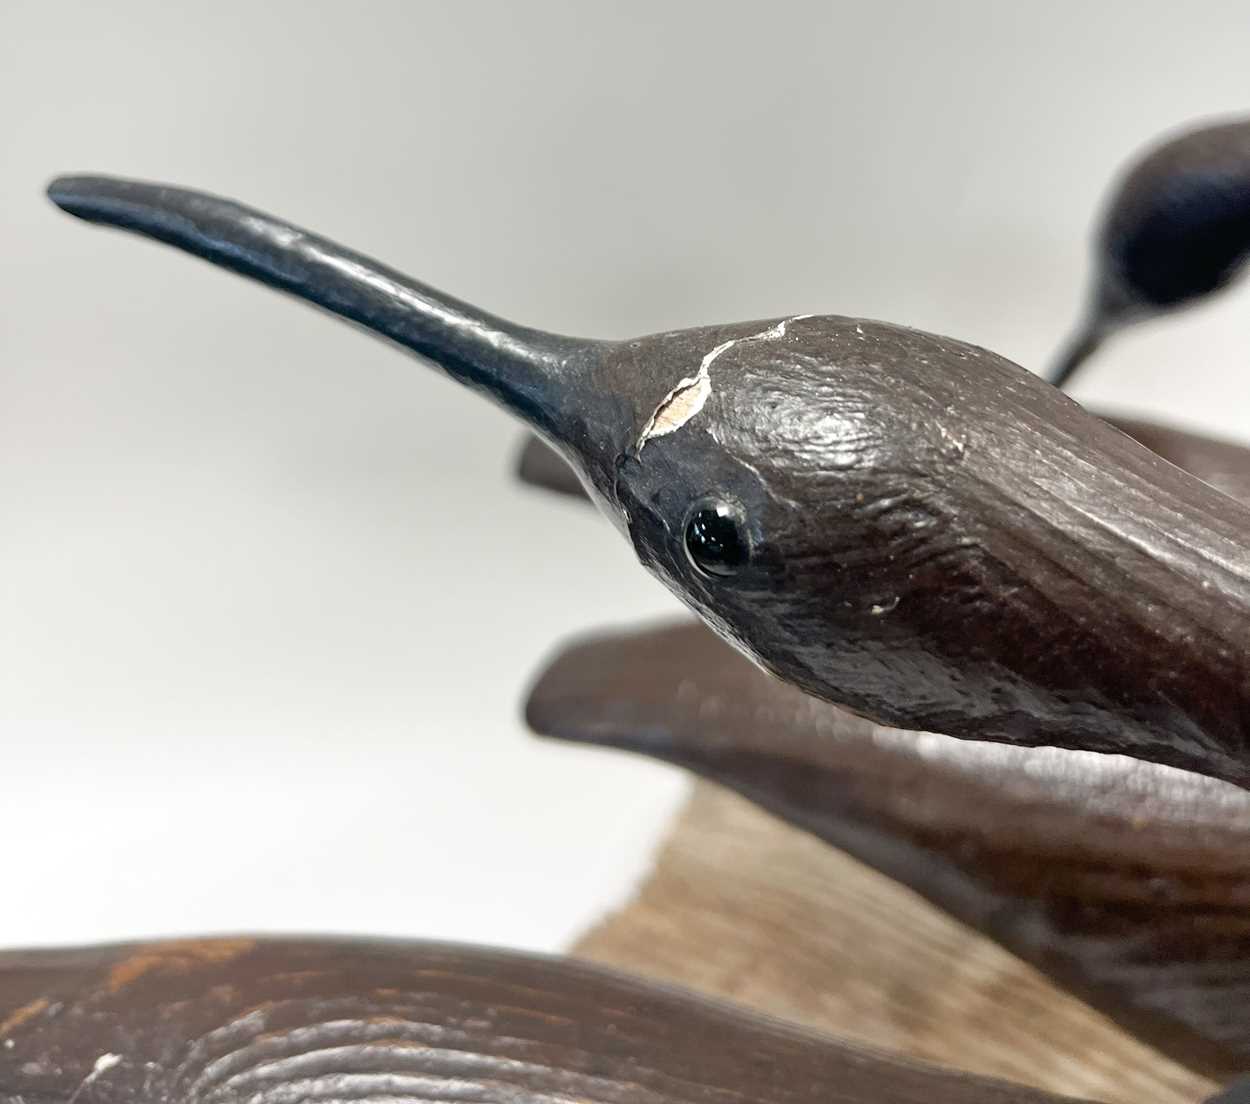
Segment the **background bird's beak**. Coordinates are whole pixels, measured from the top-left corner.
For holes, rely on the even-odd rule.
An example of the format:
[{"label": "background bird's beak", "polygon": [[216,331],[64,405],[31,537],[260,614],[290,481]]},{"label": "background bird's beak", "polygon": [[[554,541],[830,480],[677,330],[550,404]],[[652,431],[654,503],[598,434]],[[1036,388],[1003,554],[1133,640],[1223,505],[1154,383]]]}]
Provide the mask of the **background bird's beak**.
[{"label": "background bird's beak", "polygon": [[1047,377],[1055,387],[1062,388],[1068,383],[1078,370],[1102,345],[1107,332],[1094,321],[1082,323],[1062,347]]},{"label": "background bird's beak", "polygon": [[1093,286],[1084,315],[1061,348],[1046,378],[1055,386],[1061,388],[1096,354],[1107,341],[1124,328],[1145,317],[1145,312],[1115,268],[1104,261],[1096,271]]}]

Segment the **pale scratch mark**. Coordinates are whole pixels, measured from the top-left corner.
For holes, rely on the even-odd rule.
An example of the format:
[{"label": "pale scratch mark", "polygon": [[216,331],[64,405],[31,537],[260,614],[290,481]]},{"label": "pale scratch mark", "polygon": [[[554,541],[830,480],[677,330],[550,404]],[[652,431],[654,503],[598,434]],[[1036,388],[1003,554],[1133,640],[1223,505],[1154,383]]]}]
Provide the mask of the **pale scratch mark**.
[{"label": "pale scratch mark", "polygon": [[641,431],[635,450],[640,454],[646,443],[653,438],[667,435],[681,428],[701,411],[712,391],[710,367],[717,359],[734,346],[751,342],[773,340],[784,336],[788,324],[813,316],[807,313],[787,318],[759,333],[742,338],[731,339],[716,346],[704,356],[695,375],[683,378],[670,391],[659,404]]},{"label": "pale scratch mark", "polygon": [[74,1104],[85,1089],[96,1081],[101,1076],[121,1063],[123,1059],[120,1055],[109,1053],[104,1053],[97,1059],[92,1069],[80,1083],[68,1100],[66,1104]]},{"label": "pale scratch mark", "polygon": [[943,423],[939,422],[937,428],[945,446],[957,457],[962,457],[965,453],[967,442],[967,437],[957,437],[950,433]]}]

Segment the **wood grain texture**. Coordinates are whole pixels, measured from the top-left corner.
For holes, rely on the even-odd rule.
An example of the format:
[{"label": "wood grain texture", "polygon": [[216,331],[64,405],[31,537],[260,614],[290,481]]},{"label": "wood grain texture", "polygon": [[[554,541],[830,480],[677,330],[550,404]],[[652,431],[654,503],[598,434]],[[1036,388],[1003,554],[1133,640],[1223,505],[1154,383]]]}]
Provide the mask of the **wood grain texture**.
[{"label": "wood grain texture", "polygon": [[[881,729],[801,696],[754,670],[692,626],[596,644],[561,674],[558,662],[538,685],[530,717],[540,730],[655,754],[721,780],[909,884],[1162,1043],[1174,1054],[1220,1077],[1246,1065],[1249,1014],[1243,989],[1249,952],[1245,858],[1250,837],[1244,796],[1221,784],[1113,757],[1101,761],[1075,753],[986,749]],[[1035,973],[888,882],[773,821],[704,792],[679,824],[641,898],[583,945],[604,960],[744,997],[778,1012],[919,1054],[944,1053],[977,1069],[1017,1075],[1062,1091],[1087,1091],[1127,1101],[1153,1077],[1175,1079],[1177,1065],[1147,1051]],[[1250,496],[1250,454],[1241,446],[1146,422],[1116,417],[1115,424],[1171,461],[1237,498]],[[558,458],[531,439],[521,476],[564,493],[576,492]],[[931,1013],[935,976],[986,958],[995,964]],[[745,947],[776,946],[774,959],[711,935],[710,910],[725,906]],[[902,930],[926,934],[901,946],[893,926],[863,931],[860,913],[906,917]],[[1037,1031],[1045,1046],[1020,1048],[1014,1038],[1057,1019],[1058,1026]],[[897,994],[931,1014],[912,1019],[898,1010]],[[981,1032],[982,1008],[1004,1031]]]},{"label": "wood grain texture", "polygon": [[1115,1104],[1192,1104],[1211,1092],[1215,1084],[1143,1043],[1012,955],[884,876],[720,787],[700,782],[656,859],[654,869],[631,901],[582,937],[575,952],[602,963],[725,997],[842,1037],[983,1074],[1034,1084],[1052,1092],[1094,1097]]},{"label": "wood grain texture", "polygon": [[0,1100],[7,1104],[337,1104],[360,1101],[393,1104],[748,1104],[1060,1104],[1055,1096],[885,1057],[739,1010],[576,962],[479,949],[395,941],[206,939],[142,945],[0,953]]},{"label": "wood grain texture", "polygon": [[[1163,460],[1016,364],[974,345],[889,323],[831,315],[737,322],[610,342],[569,339],[509,323],[302,228],[230,200],[159,184],[90,176],[60,178],[48,190],[55,202],[79,217],[152,237],[309,301],[409,349],[518,415],[566,457],[645,566],[723,637],[794,686],[887,725],[1027,746],[1049,744],[1138,756],[1250,785],[1250,680],[1245,679],[1245,623],[1250,612],[1250,510]],[[701,527],[708,516],[720,519],[714,540]]]},{"label": "wood grain texture", "polygon": [[[1243,502],[1250,501],[1250,450],[1237,443],[1131,416],[1103,411],[1094,411],[1105,421],[1171,463],[1224,493]],[[576,474],[564,459],[540,438],[531,434],[523,439],[517,453],[516,476],[525,484],[568,497],[586,499],[586,493]]]},{"label": "wood grain texture", "polygon": [[1024,749],[884,728],[803,694],[761,672],[699,625],[690,623],[574,642],[550,665],[533,690],[526,716],[538,733],[636,751],[674,763],[733,788],[766,808],[898,880],[1031,963],[1181,1061],[1223,1078],[1250,1066],[1250,794],[1225,782],[1130,758],[1052,748]]}]

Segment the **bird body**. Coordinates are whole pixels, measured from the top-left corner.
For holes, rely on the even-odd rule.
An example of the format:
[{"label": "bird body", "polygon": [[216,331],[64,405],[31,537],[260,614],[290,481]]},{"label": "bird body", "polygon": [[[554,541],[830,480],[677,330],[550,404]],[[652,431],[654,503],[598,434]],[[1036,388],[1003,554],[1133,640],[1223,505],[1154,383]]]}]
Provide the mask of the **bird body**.
[{"label": "bird body", "polygon": [[982,739],[1124,753],[1250,783],[1250,694],[1244,627],[1250,608],[1250,510],[1172,466],[1017,365],[976,346],[885,323],[834,316],[804,316],[679,331],[615,342],[572,339],[510,324],[300,228],[228,200],[159,185],[80,176],[53,183],[51,197],[71,213],[152,236],[310,301],[400,344],[511,410],[557,448],[645,565],[715,630],[762,666],[809,693],[891,726]]}]

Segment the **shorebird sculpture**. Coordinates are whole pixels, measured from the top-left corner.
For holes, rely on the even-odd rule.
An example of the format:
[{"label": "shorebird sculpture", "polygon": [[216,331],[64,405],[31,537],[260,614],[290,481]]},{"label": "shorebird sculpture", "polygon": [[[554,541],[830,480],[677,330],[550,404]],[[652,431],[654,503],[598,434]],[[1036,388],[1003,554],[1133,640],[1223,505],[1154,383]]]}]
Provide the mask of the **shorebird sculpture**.
[{"label": "shorebird sculpture", "polygon": [[[527,448],[521,472],[529,481],[590,498],[702,622],[573,644],[538,680],[526,714],[540,733],[641,751],[705,774],[885,872],[1044,970],[1179,1060],[1223,1081],[1250,1067],[1250,885],[1242,860],[1250,829],[1250,701],[1243,628],[1250,599],[1250,452],[1149,423],[1111,425],[1008,361],[970,345],[877,321],[804,315],[613,341],[574,339],[508,323],[314,234],[234,202],[173,187],[97,177],[63,177],[51,197],[69,212],[166,242],[309,301],[405,347],[515,413],[545,441]],[[914,1066],[590,967],[496,951],[396,942],[231,939],[0,954],[0,1102],[131,1103],[311,1100],[703,1101],[1025,1104],[1059,1099],[1016,1086]],[[1115,326],[1195,300],[1230,281],[1250,245],[1236,166],[1250,144],[1244,124],[1229,124],[1169,145],[1130,175],[1109,217],[1094,312],[1053,378],[1060,383]],[[1218,1100],[1235,1104],[1247,1090],[1235,1083]]]}]

